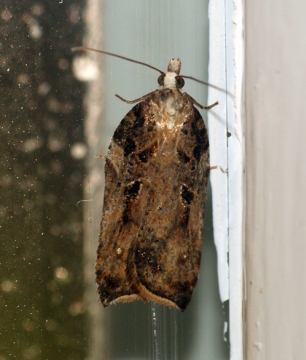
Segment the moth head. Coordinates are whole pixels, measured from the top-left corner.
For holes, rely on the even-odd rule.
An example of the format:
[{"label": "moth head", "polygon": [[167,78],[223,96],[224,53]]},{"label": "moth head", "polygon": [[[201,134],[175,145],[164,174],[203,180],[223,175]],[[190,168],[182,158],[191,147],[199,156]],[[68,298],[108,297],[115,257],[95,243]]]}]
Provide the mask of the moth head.
[{"label": "moth head", "polygon": [[161,89],[179,89],[183,87],[185,83],[183,78],[179,75],[181,67],[181,61],[178,57],[177,59],[173,58],[169,61],[167,72],[167,73],[159,76],[158,80],[159,86],[160,84]]}]

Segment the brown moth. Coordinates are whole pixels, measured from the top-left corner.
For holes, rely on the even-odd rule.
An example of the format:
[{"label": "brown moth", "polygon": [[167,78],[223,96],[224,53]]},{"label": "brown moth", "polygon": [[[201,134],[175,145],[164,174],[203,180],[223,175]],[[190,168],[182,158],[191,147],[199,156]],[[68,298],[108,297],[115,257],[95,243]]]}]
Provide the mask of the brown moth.
[{"label": "brown moth", "polygon": [[[126,302],[138,299],[164,304],[184,311],[190,301],[197,282],[200,267],[205,200],[210,168],[208,135],[203,119],[194,104],[203,109],[192,97],[180,90],[184,85],[183,77],[179,76],[181,65],[180,59],[171,59],[166,74],[157,69],[161,74],[158,80],[160,88],[132,102],[141,101],[126,114],[117,128],[110,143],[105,165],[105,190],[99,242],[96,264],[96,280],[101,301],[104,307],[116,302]],[[216,103],[204,109],[211,109]]]}]

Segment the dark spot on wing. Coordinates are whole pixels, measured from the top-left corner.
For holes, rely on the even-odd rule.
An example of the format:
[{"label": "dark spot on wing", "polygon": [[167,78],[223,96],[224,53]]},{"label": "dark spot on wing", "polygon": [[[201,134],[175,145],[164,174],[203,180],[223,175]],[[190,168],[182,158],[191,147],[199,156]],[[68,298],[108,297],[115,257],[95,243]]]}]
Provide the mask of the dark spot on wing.
[{"label": "dark spot on wing", "polygon": [[124,194],[126,198],[126,201],[131,201],[136,199],[139,194],[141,183],[140,181],[136,181],[126,187],[124,191]]},{"label": "dark spot on wing", "polygon": [[198,162],[199,162],[202,155],[207,151],[209,147],[209,143],[206,129],[204,123],[204,122],[200,114],[196,108],[194,108],[194,120],[192,123],[192,134],[195,136],[196,144],[194,148],[193,153],[197,161]]},{"label": "dark spot on wing", "polygon": [[183,204],[188,205],[190,205],[194,197],[194,193],[187,188],[188,187],[184,185],[181,187],[181,191],[180,193]]},{"label": "dark spot on wing", "polygon": [[181,161],[186,164],[187,163],[189,163],[190,159],[190,157],[186,155],[183,151],[179,150],[177,150],[178,155]]},{"label": "dark spot on wing", "polygon": [[135,150],[136,146],[135,142],[130,138],[127,138],[124,145],[124,156],[128,156],[129,155]]}]

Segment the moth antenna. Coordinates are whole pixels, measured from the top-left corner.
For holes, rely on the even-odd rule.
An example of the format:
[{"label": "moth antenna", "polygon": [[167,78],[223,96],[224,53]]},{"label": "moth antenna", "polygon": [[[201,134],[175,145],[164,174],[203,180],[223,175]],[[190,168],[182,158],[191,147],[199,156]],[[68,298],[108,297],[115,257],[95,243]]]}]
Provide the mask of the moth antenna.
[{"label": "moth antenna", "polygon": [[[164,72],[157,68],[146,63],[139,61],[123,56],[113,53],[101,50],[94,49],[94,48],[85,47],[79,46],[81,47],[74,47],[71,49],[73,52],[80,51],[87,52],[85,51],[90,51],[99,53],[115,57],[135,63],[145,66],[157,71],[162,75],[164,76],[166,75]],[[190,79],[199,83],[209,86],[229,95],[233,98],[233,94],[224,89],[204,81],[198,79],[191,76],[180,75],[180,77],[188,79]]]},{"label": "moth antenna", "polygon": [[165,73],[157,68],[150,65],[146,63],[135,60],[127,57],[116,54],[109,52],[104,51],[86,47],[75,47],[70,50],[74,51],[91,51],[99,53],[108,55],[119,58],[125,60],[142,65],[150,68],[159,72],[160,74],[165,76]]},{"label": "moth antenna", "polygon": [[191,76],[179,75],[183,78],[190,79],[199,83],[209,86],[222,92],[226,94],[231,96],[232,98],[234,97],[233,94],[224,89],[217,86],[204,81],[198,79]]}]

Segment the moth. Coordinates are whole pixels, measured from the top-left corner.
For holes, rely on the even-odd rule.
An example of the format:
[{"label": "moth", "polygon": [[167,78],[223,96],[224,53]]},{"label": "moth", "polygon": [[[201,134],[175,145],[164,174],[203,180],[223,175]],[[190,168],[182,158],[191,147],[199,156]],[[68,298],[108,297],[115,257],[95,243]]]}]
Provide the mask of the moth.
[{"label": "moth", "polygon": [[[206,193],[210,170],[209,143],[206,127],[196,105],[202,109],[210,109],[218,103],[205,107],[201,106],[189,95],[180,91],[184,85],[184,78],[180,75],[181,59],[171,59],[166,73],[149,65],[138,62],[160,72],[158,80],[159,89],[131,102],[119,98],[128,103],[138,102],[125,116],[115,131],[109,146],[105,164],[105,192],[98,249],[95,269],[99,295],[102,303],[105,307],[116,302],[127,302],[140,299],[170,306],[184,311],[189,303],[197,282],[200,266]],[[136,62],[121,56],[101,51],[101,52]]]}]

